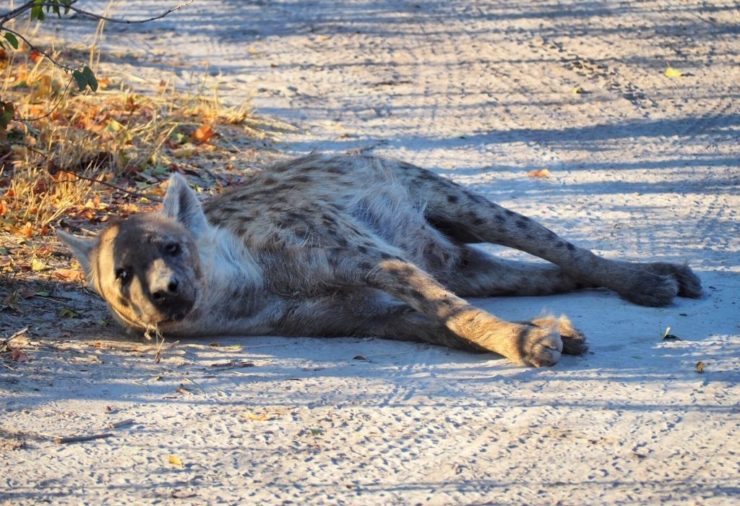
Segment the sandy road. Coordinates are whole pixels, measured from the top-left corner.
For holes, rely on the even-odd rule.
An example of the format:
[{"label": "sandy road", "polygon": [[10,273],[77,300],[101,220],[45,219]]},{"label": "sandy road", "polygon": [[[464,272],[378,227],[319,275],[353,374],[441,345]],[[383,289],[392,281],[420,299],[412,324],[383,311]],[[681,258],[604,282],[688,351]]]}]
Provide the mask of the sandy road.
[{"label": "sandy road", "polygon": [[[135,73],[155,83],[164,76],[186,87],[206,74],[227,101],[251,99],[259,111],[300,125],[300,132],[285,135],[284,146],[290,151],[370,149],[432,168],[509,207],[539,219],[576,242],[610,257],[687,261],[701,272],[708,297],[662,309],[636,308],[603,291],[558,297],[478,300],[479,305],[510,319],[522,319],[544,310],[568,313],[590,338],[593,353],[545,370],[522,370],[497,359],[423,346],[364,339],[219,338],[219,348],[196,342],[179,344],[159,365],[139,345],[117,339],[95,348],[94,341],[117,335],[94,327],[69,343],[39,338],[35,360],[22,369],[0,370],[3,412],[0,416],[0,498],[11,503],[102,503],[213,502],[325,504],[626,504],[667,503],[726,504],[738,495],[739,268],[738,69],[738,7],[732,2],[657,2],[271,1],[202,0],[155,25],[109,27],[110,72]],[[109,431],[114,437],[80,444],[54,445],[50,435]],[[118,12],[133,17],[153,12],[149,2],[130,0]],[[527,178],[527,171],[547,167],[553,176],[545,180]],[[674,80],[662,74],[669,64],[686,74]],[[666,326],[683,340],[661,341]],[[67,34],[71,36],[91,28],[80,22]],[[133,421],[121,428],[105,429],[120,419]],[[697,361],[707,364],[704,374],[695,371]],[[169,463],[170,454],[180,457],[184,465]],[[24,436],[24,449],[9,449]]]}]

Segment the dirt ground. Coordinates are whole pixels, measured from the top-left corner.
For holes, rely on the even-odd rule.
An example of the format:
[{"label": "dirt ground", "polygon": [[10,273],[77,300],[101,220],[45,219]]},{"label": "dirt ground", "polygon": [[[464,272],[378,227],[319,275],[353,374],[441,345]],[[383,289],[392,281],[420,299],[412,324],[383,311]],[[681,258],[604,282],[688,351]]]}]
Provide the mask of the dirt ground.
[{"label": "dirt ground", "polygon": [[[738,414],[740,367],[740,199],[738,27],[740,12],[735,2],[658,0],[649,2],[321,0],[291,1],[198,0],[167,18],[143,25],[108,25],[101,70],[145,89],[163,79],[218,92],[230,104],[250,99],[259,113],[294,123],[299,130],[282,134],[280,148],[288,152],[369,150],[431,168],[508,207],[537,219],[579,244],[611,258],[688,262],[702,278],[706,297],[658,309],[633,306],[605,290],[550,297],[479,299],[474,303],[507,319],[523,319],[543,312],[566,313],[589,337],[592,351],[584,357],[566,357],[554,368],[524,370],[494,356],[473,355],[430,346],[371,339],[240,337],[169,343],[157,363],[155,345],[128,336],[106,321],[103,303],[74,284],[40,283],[53,297],[23,301],[19,311],[0,311],[0,337],[24,345],[26,360],[0,360],[0,504],[172,504],[727,504],[737,501],[740,485]],[[112,12],[134,18],[155,13],[177,2],[129,0]],[[70,40],[86,39],[95,25],[80,19],[44,28]],[[550,171],[546,179],[527,176],[540,168]],[[63,307],[73,309],[75,318],[58,318]],[[505,257],[520,258],[515,252],[490,248]],[[100,12],[106,2],[84,2]]]}]

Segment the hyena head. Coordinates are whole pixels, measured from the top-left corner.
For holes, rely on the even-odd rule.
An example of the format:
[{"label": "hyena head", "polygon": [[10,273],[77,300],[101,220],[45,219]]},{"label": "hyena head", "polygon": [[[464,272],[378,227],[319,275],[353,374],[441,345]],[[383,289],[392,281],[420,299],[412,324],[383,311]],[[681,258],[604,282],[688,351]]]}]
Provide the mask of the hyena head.
[{"label": "hyena head", "polygon": [[114,314],[128,327],[142,331],[155,328],[164,330],[187,317],[197,302],[201,272],[200,260],[195,239],[202,235],[209,226],[197,199],[182,177],[175,174],[170,180],[162,211],[137,215],[107,227],[95,238],[79,238],[58,230],[58,235],[70,248],[83,267],[88,282],[105,300]]}]

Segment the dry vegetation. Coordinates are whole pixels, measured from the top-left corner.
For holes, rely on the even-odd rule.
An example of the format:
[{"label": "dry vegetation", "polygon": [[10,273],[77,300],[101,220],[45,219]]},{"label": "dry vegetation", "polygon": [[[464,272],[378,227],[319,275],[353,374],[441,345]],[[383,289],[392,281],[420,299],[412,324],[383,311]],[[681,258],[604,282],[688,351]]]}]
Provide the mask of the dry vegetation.
[{"label": "dry vegetation", "polygon": [[244,175],[244,168],[235,169],[236,154],[242,162],[266,136],[265,131],[276,126],[253,116],[247,108],[224,107],[212,92],[189,94],[177,92],[164,81],[147,96],[134,93],[105,76],[98,76],[100,88],[97,93],[79,92],[69,76],[37,52],[1,52],[0,57],[1,99],[14,105],[14,114],[6,129],[0,132],[0,271],[6,274],[42,270],[43,258],[54,250],[44,238],[51,235],[55,226],[62,226],[76,232],[83,232],[115,217],[121,217],[154,207],[164,192],[163,184],[173,170],[197,176],[196,182],[206,191],[216,191]]}]

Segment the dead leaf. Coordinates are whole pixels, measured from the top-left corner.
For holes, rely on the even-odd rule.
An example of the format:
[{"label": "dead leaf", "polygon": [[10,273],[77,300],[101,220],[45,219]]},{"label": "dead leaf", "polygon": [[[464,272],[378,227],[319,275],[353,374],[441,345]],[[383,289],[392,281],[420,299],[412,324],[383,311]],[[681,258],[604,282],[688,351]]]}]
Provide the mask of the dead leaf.
[{"label": "dead leaf", "polygon": [[194,145],[190,143],[185,143],[182,147],[172,150],[172,155],[177,158],[189,158],[193,156],[197,153],[197,149]]},{"label": "dead leaf", "polygon": [[47,270],[50,268],[45,263],[38,259],[34,258],[31,262],[31,270],[34,272],[38,272]]},{"label": "dead leaf", "polygon": [[28,361],[29,357],[26,353],[21,350],[17,349],[12,349],[10,352],[10,359],[14,361],[22,363]]},{"label": "dead leaf", "polygon": [[29,57],[34,63],[38,63],[44,56],[42,53],[36,50],[34,50],[30,52]]},{"label": "dead leaf", "polygon": [[269,420],[269,415],[266,413],[256,413],[248,412],[244,414],[244,416],[247,420],[254,421],[265,421]]},{"label": "dead leaf", "polygon": [[31,238],[34,234],[33,226],[30,222],[26,222],[24,225],[15,229],[15,234],[27,238]]},{"label": "dead leaf", "polygon": [[683,76],[683,72],[677,69],[673,68],[669,66],[665,69],[664,73],[665,77],[672,78],[679,78]]},{"label": "dead leaf", "polygon": [[60,268],[55,270],[52,274],[53,277],[61,281],[70,282],[84,282],[84,274],[82,271],[71,269]]},{"label": "dead leaf", "polygon": [[194,131],[192,135],[192,139],[196,142],[201,144],[206,143],[215,135],[215,131],[212,127],[212,125],[204,124]]},{"label": "dead leaf", "polygon": [[67,307],[63,308],[59,311],[59,316],[63,318],[77,318],[81,315],[78,312],[73,309]]},{"label": "dead leaf", "polygon": [[181,467],[185,466],[182,460],[179,456],[175,455],[169,455],[168,458],[168,463],[174,466]]},{"label": "dead leaf", "polygon": [[705,363],[702,361],[698,361],[695,365],[695,369],[697,373],[703,373],[705,369]]},{"label": "dead leaf", "polygon": [[549,178],[551,175],[550,170],[546,168],[542,168],[540,169],[532,170],[527,173],[527,176],[534,178]]}]

